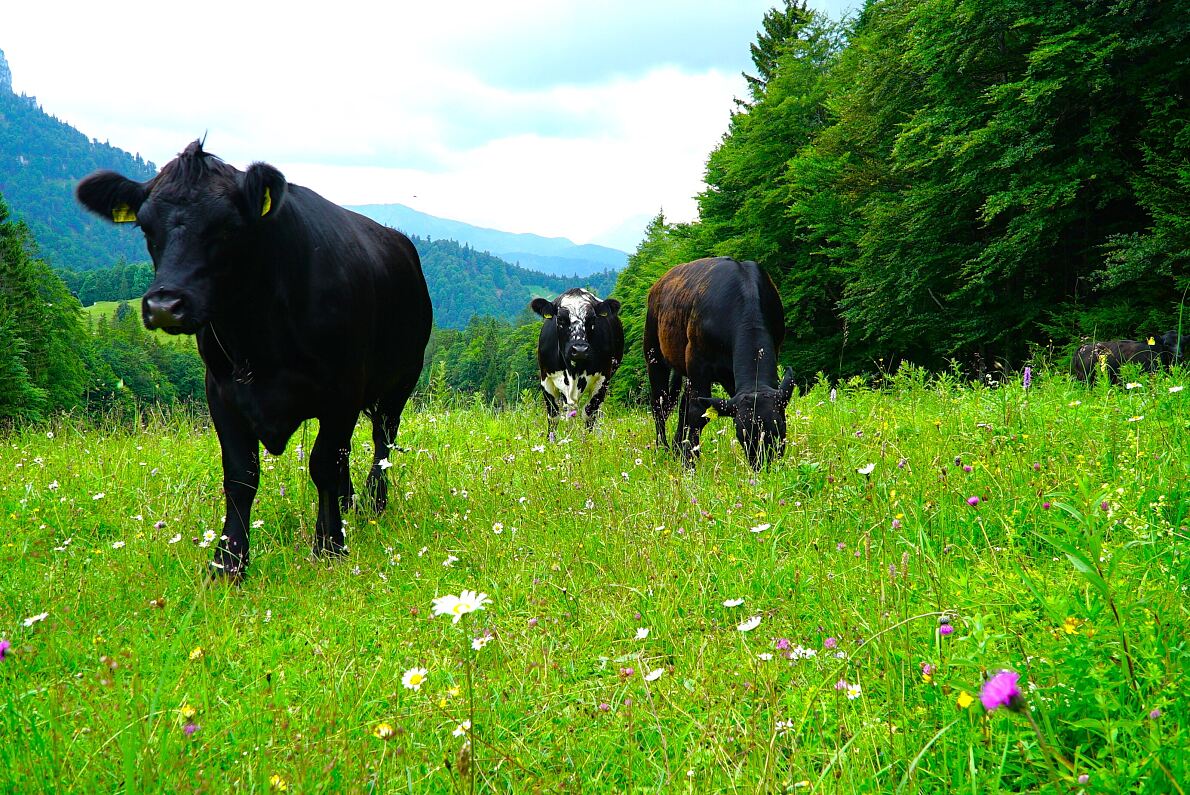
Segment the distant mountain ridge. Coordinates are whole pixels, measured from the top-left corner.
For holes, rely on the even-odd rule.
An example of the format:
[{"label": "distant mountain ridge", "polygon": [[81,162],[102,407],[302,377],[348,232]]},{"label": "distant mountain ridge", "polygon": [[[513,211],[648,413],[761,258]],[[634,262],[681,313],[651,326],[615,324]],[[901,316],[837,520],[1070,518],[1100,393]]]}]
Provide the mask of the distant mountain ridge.
[{"label": "distant mountain ridge", "polygon": [[547,237],[529,233],[511,233],[433,216],[401,204],[367,204],[363,205],[348,205],[348,208],[407,234],[437,239],[443,238],[453,240],[525,268],[559,276],[587,276],[609,270],[623,270],[629,254],[619,250],[592,244],[577,244],[565,238]]},{"label": "distant mountain ridge", "polygon": [[44,258],[54,267],[81,270],[112,265],[121,260],[145,259],[144,242],[139,234],[132,235],[87,213],[74,199],[73,188],[80,178],[97,169],[112,169],[142,181],[156,174],[155,165],[110,145],[93,139],[45,112],[33,97],[11,93],[11,69],[0,50],[0,193],[14,217],[26,222]]}]

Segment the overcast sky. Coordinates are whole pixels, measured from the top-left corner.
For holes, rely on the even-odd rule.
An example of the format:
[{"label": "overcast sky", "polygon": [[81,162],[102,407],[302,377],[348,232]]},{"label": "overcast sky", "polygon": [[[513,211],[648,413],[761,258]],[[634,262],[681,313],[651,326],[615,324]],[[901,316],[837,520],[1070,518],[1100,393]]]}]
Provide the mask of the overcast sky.
[{"label": "overcast sky", "polygon": [[[777,0],[501,0],[497,2],[362,2],[343,0],[313,4],[215,0],[201,3],[125,0],[119,3],[23,2],[5,9],[0,44],[12,70],[14,91],[35,96],[46,111],[91,136],[163,165],[193,139],[207,135],[206,149],[240,168],[261,159],[340,204],[402,203],[421,211],[482,226],[599,243],[631,251],[659,207],[673,220],[693,220],[706,157],[726,129],[734,99],[746,93],[741,71],[753,71],[748,53],[764,14]],[[836,18],[861,0],[810,0],[810,5]]]}]

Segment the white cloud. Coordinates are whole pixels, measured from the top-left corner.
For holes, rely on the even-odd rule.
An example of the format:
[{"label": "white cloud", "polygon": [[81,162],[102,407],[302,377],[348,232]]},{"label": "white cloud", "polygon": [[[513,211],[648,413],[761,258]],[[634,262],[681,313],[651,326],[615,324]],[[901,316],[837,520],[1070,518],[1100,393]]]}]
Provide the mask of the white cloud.
[{"label": "white cloud", "polygon": [[343,204],[398,202],[441,216],[511,231],[565,236],[579,242],[614,238],[628,247],[659,207],[675,220],[693,219],[706,157],[726,130],[734,99],[746,91],[739,71],[749,67],[748,48],[772,0],[615,2],[597,5],[546,0],[508,0],[502,3],[377,4],[348,0],[304,8],[285,3],[208,2],[200,6],[127,0],[116,14],[101,3],[27,3],[6,11],[4,50],[12,69],[15,90],[37,96],[45,110],[95,137],[164,165],[191,140],[207,134],[207,148],[240,168],[257,159],[272,162],[291,178]]}]

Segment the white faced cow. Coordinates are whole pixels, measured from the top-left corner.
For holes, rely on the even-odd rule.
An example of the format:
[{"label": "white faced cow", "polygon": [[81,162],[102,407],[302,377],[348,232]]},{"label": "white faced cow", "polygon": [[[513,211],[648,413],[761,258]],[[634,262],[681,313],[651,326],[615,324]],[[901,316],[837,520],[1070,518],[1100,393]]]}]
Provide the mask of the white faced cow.
[{"label": "white faced cow", "polygon": [[585,289],[576,288],[565,291],[552,302],[544,298],[535,298],[530,306],[544,321],[539,335],[538,352],[539,376],[547,411],[548,433],[553,438],[561,408],[576,413],[581,402],[586,399],[586,422],[588,429],[593,426],[598,410],[606,395],[610,379],[622,361],[624,346],[623,328],[618,313],[621,304],[615,299],[602,300]]}]

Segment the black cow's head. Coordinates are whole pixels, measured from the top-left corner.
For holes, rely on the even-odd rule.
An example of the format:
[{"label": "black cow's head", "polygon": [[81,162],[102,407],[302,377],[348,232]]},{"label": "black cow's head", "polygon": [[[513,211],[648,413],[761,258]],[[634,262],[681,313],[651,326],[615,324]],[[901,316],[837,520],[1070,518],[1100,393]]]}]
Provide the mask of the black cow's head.
[{"label": "black cow's head", "polygon": [[743,448],[748,462],[755,470],[784,455],[786,428],[785,410],[793,391],[793,373],[789,370],[777,389],[763,385],[756,392],[739,392],[730,399],[710,398],[696,398],[697,408],[713,410],[717,415],[732,417],[735,422],[737,438]]},{"label": "black cow's head", "polygon": [[531,303],[531,309],[545,319],[547,328],[552,321],[557,331],[557,341],[559,354],[565,365],[577,371],[593,371],[588,366],[590,359],[598,352],[608,352],[612,346],[612,333],[610,319],[618,314],[620,302],[614,299],[598,300],[595,295],[583,289],[570,289],[553,301],[543,298],[536,298]]},{"label": "black cow's head", "polygon": [[88,209],[114,223],[135,223],[144,233],[156,276],[142,300],[142,316],[147,329],[161,328],[169,333],[194,333],[208,322],[225,294],[235,299],[237,253],[247,244],[256,228],[276,217],[284,204],[288,185],[282,174],[272,166],[256,162],[244,173],[202,150],[202,142],[195,141],[148,182],[137,182],[111,171],[98,171],[86,177],[76,186],[77,199]]},{"label": "black cow's head", "polygon": [[1161,359],[1168,364],[1179,363],[1185,360],[1190,351],[1190,335],[1179,335],[1178,330],[1170,330],[1161,335],[1156,341],[1156,346],[1160,352]]}]

